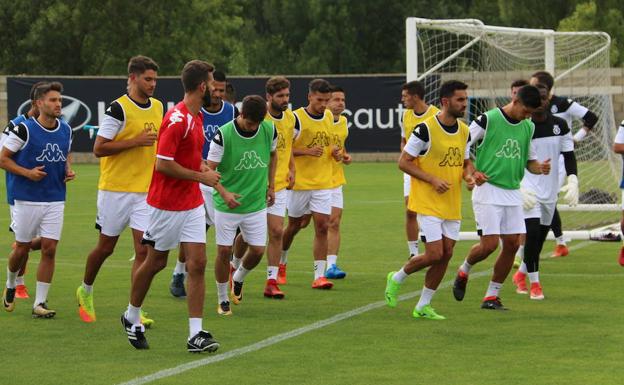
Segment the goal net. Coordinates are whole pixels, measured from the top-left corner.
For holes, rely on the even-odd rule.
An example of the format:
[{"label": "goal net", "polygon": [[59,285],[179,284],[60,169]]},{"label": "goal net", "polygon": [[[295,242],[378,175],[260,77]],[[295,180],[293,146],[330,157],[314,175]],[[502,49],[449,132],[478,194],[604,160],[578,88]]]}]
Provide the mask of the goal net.
[{"label": "goal net", "polygon": [[[600,120],[586,138],[575,146],[579,170],[580,204],[574,208],[559,204],[564,229],[568,235],[578,238],[587,238],[588,230],[614,223],[619,220],[619,184],[622,171],[622,159],[611,151],[616,129],[611,98],[614,91],[611,86],[609,57],[610,39],[608,34],[600,32],[557,32],[550,30],[525,29],[489,26],[476,19],[448,20],[434,20],[409,17],[406,21],[406,50],[407,80],[421,80],[425,85],[427,102],[437,104],[437,90],[441,82],[451,79],[461,80],[469,85],[470,102],[466,118],[469,122],[485,110],[506,104],[510,99],[510,85],[514,80],[527,79],[537,70],[546,70],[555,76],[554,94],[575,100],[595,113]],[[573,121],[572,129],[575,134],[582,126],[582,120]]]}]

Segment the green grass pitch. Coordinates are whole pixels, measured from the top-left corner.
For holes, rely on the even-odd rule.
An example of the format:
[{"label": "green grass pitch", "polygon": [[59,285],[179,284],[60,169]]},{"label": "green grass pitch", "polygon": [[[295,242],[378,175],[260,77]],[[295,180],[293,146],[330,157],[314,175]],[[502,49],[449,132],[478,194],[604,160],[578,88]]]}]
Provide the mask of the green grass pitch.
[{"label": "green grass pitch", "polygon": [[[557,260],[543,259],[541,275],[546,299],[540,302],[515,294],[511,282],[506,283],[501,294],[509,312],[491,312],[478,308],[488,282],[493,257],[475,268],[464,302],[458,303],[452,297],[449,284],[472,242],[459,242],[448,273],[432,303],[447,321],[412,320],[411,311],[418,298],[405,299],[394,309],[375,305],[360,313],[272,345],[154,381],[155,384],[521,384],[621,384],[624,365],[624,304],[621,296],[624,271],[616,262],[620,244],[573,241],[571,256]],[[98,319],[94,324],[83,324],[78,317],[74,290],[81,282],[86,255],[96,243],[97,233],[93,228],[98,170],[95,165],[76,165],[77,178],[69,187],[63,236],[58,249],[56,271],[48,304],[58,312],[55,320],[31,320],[31,300],[19,300],[13,313],[0,312],[0,355],[2,362],[0,384],[118,384],[207,357],[216,357],[296,329],[301,328],[382,300],[386,273],[400,268],[407,256],[403,222],[402,177],[395,164],[363,163],[348,166],[340,266],[349,273],[345,280],[336,282],[332,291],[313,291],[310,287],[312,279],[311,234],[310,228],[299,234],[289,255],[289,284],[283,287],[287,297],[281,301],[262,298],[266,264],[264,260],[246,279],[244,303],[233,307],[234,315],[226,319],[216,314],[216,296],[212,268],[215,251],[213,230],[209,232],[206,306],[203,325],[222,343],[217,355],[190,355],[185,348],[188,327],[185,302],[169,296],[168,285],[176,252],[172,252],[168,268],[156,277],[144,307],[157,322],[147,334],[151,350],[135,351],[128,343],[118,320],[128,303],[131,245],[129,234],[126,230],[113,256],[105,263],[95,283],[94,295]],[[414,293],[422,288],[423,272],[412,275],[403,286],[401,294]],[[7,231],[0,239],[3,251],[1,280],[5,279],[6,260],[13,237]],[[26,280],[33,297],[38,254],[32,253]],[[464,231],[472,228],[472,213],[466,198]],[[2,201],[0,228],[8,228],[8,209]],[[549,253],[554,245],[547,243],[544,253]]]}]

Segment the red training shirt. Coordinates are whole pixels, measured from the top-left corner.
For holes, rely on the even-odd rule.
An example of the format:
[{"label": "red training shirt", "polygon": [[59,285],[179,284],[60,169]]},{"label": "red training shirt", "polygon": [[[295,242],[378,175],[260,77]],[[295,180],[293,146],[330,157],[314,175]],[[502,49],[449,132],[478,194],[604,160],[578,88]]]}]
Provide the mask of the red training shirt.
[{"label": "red training shirt", "polygon": [[[199,171],[202,160],[202,149],[204,144],[203,123],[201,110],[195,117],[191,114],[183,102],[179,102],[174,108],[169,110],[165,115],[158,134],[157,153],[157,158],[174,161],[188,169]],[[148,204],[158,209],[172,211],[181,211],[193,209],[203,204],[203,198],[199,188],[199,183],[195,181],[173,178],[154,170],[147,198]]]}]

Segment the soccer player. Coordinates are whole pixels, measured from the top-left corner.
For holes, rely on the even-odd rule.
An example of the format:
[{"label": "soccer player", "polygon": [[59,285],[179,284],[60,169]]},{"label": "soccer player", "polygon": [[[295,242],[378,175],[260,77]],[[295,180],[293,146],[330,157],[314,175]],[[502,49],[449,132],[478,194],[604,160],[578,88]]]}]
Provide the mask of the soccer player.
[{"label": "soccer player", "polygon": [[[624,160],[624,121],[622,121],[617,132],[614,142],[613,149],[616,154],[621,154]],[[622,188],[622,218],[620,223],[623,236],[624,236],[624,168],[620,185],[621,190]],[[624,244],[621,248],[618,261],[621,266],[624,266]]]},{"label": "soccer player", "polygon": [[[9,121],[3,132],[0,136],[0,150],[4,143],[16,126],[32,117],[38,118],[39,113],[36,102],[34,98],[34,93],[37,87],[46,82],[37,82],[31,87],[30,94],[30,109],[25,113]],[[20,270],[16,279],[16,289],[15,298],[24,299],[29,298],[28,291],[24,279],[28,257],[28,253],[25,258],[24,263]],[[5,174],[5,185],[7,192],[7,200],[9,207],[9,211],[11,222],[13,221],[14,201],[12,187],[14,175],[7,171]],[[31,240],[31,250],[39,250],[41,247],[41,238],[37,236]],[[9,226],[9,231],[14,232],[11,226]],[[15,249],[15,243],[11,246]]]},{"label": "soccer player", "polygon": [[519,89],[529,84],[529,82],[527,80],[523,79],[519,79],[512,82],[510,87],[511,89],[511,96],[513,99],[516,95]]},{"label": "soccer player", "polygon": [[281,251],[284,231],[283,227],[290,190],[293,186],[295,181],[295,168],[292,150],[293,142],[299,132],[299,122],[294,113],[289,109],[290,91],[290,83],[287,78],[280,76],[269,78],[266,84],[267,112],[266,119],[272,121],[277,132],[275,184],[275,199],[274,204],[267,208],[268,241],[267,248],[267,278],[264,290],[264,297],[282,299],[285,295],[278,285],[286,283],[285,267],[287,261],[282,259]]},{"label": "soccer player", "polygon": [[[537,175],[526,172],[521,183],[521,191],[523,198],[524,217],[526,229],[526,236],[524,252],[524,260],[518,271],[513,275],[513,281],[516,286],[516,292],[520,294],[527,294],[526,278],[528,274],[530,285],[530,299],[539,300],[544,298],[543,291],[539,278],[539,257],[550,227],[557,201],[557,197],[559,190],[559,162],[554,162],[551,171],[548,175]],[[531,119],[535,126],[532,142],[538,160],[557,159],[559,155],[563,155],[569,185],[564,199],[570,204],[578,204],[578,188],[577,169],[572,134],[565,120],[552,115],[549,110],[549,92],[546,86],[538,84],[542,103],[540,107],[533,112]]]},{"label": "soccer player", "polygon": [[425,254],[412,257],[398,272],[390,272],[387,276],[385,295],[387,305],[394,308],[397,304],[397,297],[400,286],[410,274],[428,267],[420,298],[413,312],[413,317],[440,320],[446,319],[437,313],[430,304],[431,300],[444,276],[456,242],[459,238],[461,215],[462,178],[471,190],[474,186],[474,167],[470,160],[470,131],[467,125],[458,119],[464,116],[468,101],[466,90],[468,86],[462,82],[451,80],[442,84],[439,92],[441,111],[437,116],[431,116],[417,126],[404,148],[399,161],[399,168],[412,177],[409,203],[408,208],[418,213],[419,226],[425,242]]},{"label": "soccer player", "polygon": [[[93,286],[98,273],[105,260],[113,253],[120,235],[126,227],[131,227],[135,256],[131,272],[130,280],[146,258],[147,248],[140,243],[149,220],[149,210],[146,199],[155,161],[157,135],[163,116],[163,104],[153,97],[157,79],[158,64],[144,55],[130,58],[128,65],[128,92],[111,103],[106,110],[95,140],[93,152],[100,160],[100,174],[98,188],[96,227],[99,232],[98,242],[87,258],[82,284],[77,288],[78,314],[83,321],[88,323],[97,321],[93,301]],[[149,328],[154,321],[142,315],[145,326]]]},{"label": "soccer player", "polygon": [[[550,97],[549,109],[554,116],[564,119],[571,131],[573,127],[573,121],[580,120],[583,122],[583,127],[575,133],[573,137],[575,142],[579,142],[583,140],[591,129],[595,126],[598,121],[598,117],[594,113],[584,106],[573,100],[552,94],[552,89],[554,85],[554,78],[549,72],[543,71],[538,71],[531,76],[530,81],[531,85],[543,84],[547,87]],[[555,207],[555,211],[551,227],[556,239],[556,247],[551,257],[560,257],[567,256],[569,253],[562,231],[561,219],[558,211]],[[559,164],[559,174],[560,188],[564,184],[566,173],[563,156],[559,156],[558,160]]]},{"label": "soccer player", "polygon": [[[226,75],[220,71],[213,71],[213,79],[209,87],[209,92],[206,96],[202,109],[204,133],[205,140],[202,152],[203,159],[207,159],[211,141],[214,137],[219,127],[235,119],[238,114],[237,108],[223,99],[226,86]],[[170,293],[175,297],[185,297],[186,293],[184,285],[185,275],[186,277],[185,264],[186,258],[184,254],[184,249],[180,249],[170,286]],[[200,189],[204,199],[204,205],[206,212],[206,231],[214,222],[213,189],[211,186],[200,184]]]},{"label": "soccer player", "polygon": [[7,271],[8,277],[3,293],[3,306],[5,311],[12,312],[15,306],[16,279],[19,271],[24,264],[33,239],[37,233],[41,235],[41,260],[38,267],[35,299],[32,311],[33,318],[53,318],[57,312],[47,307],[47,299],[54,272],[56,248],[61,235],[66,194],[66,182],[73,179],[75,175],[67,161],[70,149],[72,130],[66,122],[60,119],[62,102],[62,85],[57,82],[41,84],[35,89],[34,97],[39,113],[38,118],[31,117],[14,128],[4,143],[0,153],[0,167],[13,174],[13,197],[15,201],[13,224],[16,246],[9,259]]},{"label": "soccer player", "polygon": [[534,128],[533,123],[527,119],[535,109],[541,105],[539,90],[532,86],[523,86],[508,105],[487,111],[470,124],[470,134],[473,142],[481,141],[477,146],[474,178],[477,184],[472,194],[473,206],[480,242],[472,247],[467,257],[459,270],[453,286],[453,293],[456,300],[461,301],[464,297],[469,273],[472,266],[488,257],[498,247],[499,239],[502,239],[502,249],[495,263],[493,273],[481,309],[506,310],[499,297],[499,292],[512,266],[519,243],[520,234],[525,233],[520,185],[525,169],[534,174],[548,174],[550,170],[550,159],[540,163],[531,144]]},{"label": "soccer player", "polygon": [[[425,89],[423,84],[418,81],[412,81],[402,85],[401,100],[406,109],[403,113],[402,120],[402,134],[400,147],[402,152],[407,141],[416,127],[426,119],[439,113],[439,109],[436,106],[427,104],[424,99],[425,95]],[[419,254],[418,247],[418,238],[419,232],[417,218],[417,214],[408,209],[411,184],[411,178],[408,174],[404,173],[404,182],[403,187],[406,210],[406,220],[405,224],[408,248],[410,256],[411,257]]]},{"label": "soccer player", "polygon": [[145,328],[141,321],[141,307],[154,276],[166,266],[169,251],[179,245],[185,250],[188,279],[187,301],[189,316],[189,336],[186,349],[190,352],[216,351],[219,346],[210,333],[202,329],[202,320],[205,291],[204,273],[206,265],[205,244],[206,240],[205,223],[205,212],[199,183],[213,185],[219,181],[219,175],[204,165],[202,159],[202,149],[204,142],[201,108],[214,67],[207,63],[196,59],[185,64],[181,75],[185,98],[166,113],[159,131],[155,166],[147,198],[150,209],[149,221],[141,241],[147,245],[147,256],[135,273],[132,283],[128,309],[120,318],[130,344],[137,349],[149,348],[144,332]]},{"label": "soccer player", "polygon": [[274,184],[276,160],[277,133],[271,120],[265,120],[267,110],[266,101],[260,96],[252,95],[244,98],[240,115],[233,121],[221,127],[215,136],[208,155],[208,164],[210,168],[215,169],[221,174],[221,180],[215,187],[214,197],[217,256],[215,263],[215,273],[218,295],[217,314],[230,315],[231,311],[228,294],[230,267],[230,257],[237,229],[240,228],[241,234],[248,246],[240,264],[232,277],[232,299],[235,304],[239,304],[243,297],[242,289],[245,277],[260,261],[264,253],[267,234],[267,205],[271,206],[275,200]]},{"label": "soccer player", "polygon": [[304,216],[307,212],[311,212],[314,223],[315,232],[313,249],[314,263],[314,280],[312,284],[312,289],[331,289],[334,284],[325,277],[328,246],[328,228],[331,210],[332,161],[339,159],[340,152],[330,146],[330,134],[333,124],[333,117],[330,111],[325,109],[331,96],[330,84],[325,79],[314,79],[309,84],[308,105],[293,111],[300,123],[300,131],[293,144],[293,151],[296,173],[295,183],[289,197],[288,208],[289,219],[287,228],[284,232],[282,251],[285,259],[296,234],[300,231]]},{"label": "soccer player", "polygon": [[345,96],[345,91],[340,87],[333,85],[331,87],[331,96],[326,108],[332,113],[334,123],[330,132],[331,143],[333,147],[332,151],[337,152],[332,162],[333,170],[331,196],[331,212],[328,233],[328,249],[326,277],[332,279],[343,279],[347,274],[337,266],[337,261],[340,244],[340,225],[343,209],[343,186],[346,182],[343,165],[349,165],[352,160],[345,146],[345,142],[348,135],[348,127],[346,117],[342,115],[346,107]]}]

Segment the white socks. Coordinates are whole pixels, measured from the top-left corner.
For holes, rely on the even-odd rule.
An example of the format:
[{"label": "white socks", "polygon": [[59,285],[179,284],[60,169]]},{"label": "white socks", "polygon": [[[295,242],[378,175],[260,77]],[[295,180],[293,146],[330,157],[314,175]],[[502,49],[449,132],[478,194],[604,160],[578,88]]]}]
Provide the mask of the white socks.
[{"label": "white socks", "polygon": [[418,240],[414,241],[407,241],[407,243],[410,254],[415,256],[418,255]]},{"label": "white socks", "polygon": [[282,252],[280,258],[280,264],[287,264],[287,260],[288,250],[282,250]]},{"label": "white socks", "polygon": [[430,289],[424,286],[423,287],[422,291],[418,302],[416,306],[416,310],[420,311],[423,307],[429,304],[430,304],[432,298],[436,291],[437,290]]},{"label": "white socks", "polygon": [[33,305],[33,307],[35,307],[40,304],[46,302],[49,290],[51,284],[43,282],[37,281],[36,284],[36,292],[35,301]]},{"label": "white socks", "polygon": [[277,279],[278,271],[278,266],[268,266],[267,269],[267,280],[271,280],[271,279],[275,280]]},{"label": "white socks", "polygon": [[218,305],[222,302],[229,302],[228,292],[229,286],[229,282],[222,283],[216,282],[217,287],[218,301]]},{"label": "white socks", "polygon": [[185,274],[186,272],[185,263],[178,260],[177,262],[176,260],[176,265],[173,274]]},{"label": "white socks", "polygon": [[231,262],[230,262],[232,266],[236,269],[237,269],[241,266],[242,258],[237,258],[237,257],[233,255]]},{"label": "white socks", "polygon": [[202,318],[189,318],[189,340],[194,336],[199,333],[202,329]]},{"label": "white socks", "polygon": [[315,260],[314,263],[314,280],[325,276],[325,272],[327,264],[325,260]]},{"label": "white socks", "polygon": [[522,262],[518,270],[520,273],[527,274],[527,267],[525,263],[523,262]]},{"label": "white socks", "polygon": [[131,323],[134,325],[137,325],[141,323],[140,320],[140,315],[141,307],[136,307],[130,304],[129,304],[127,310],[125,314],[125,318]]},{"label": "white socks", "polygon": [[337,259],[337,255],[327,255],[327,268],[329,268],[333,265],[336,265]]},{"label": "white socks", "polygon": [[244,280],[246,276],[251,270],[248,270],[241,265],[243,264],[241,264],[233,275],[233,276],[232,280],[238,282],[244,282]]},{"label": "white socks", "polygon": [[24,282],[24,277],[23,275],[21,276],[17,276],[16,280],[15,282],[17,286],[26,284]]},{"label": "white socks", "polygon": [[485,297],[497,297],[499,296],[499,292],[502,287],[502,283],[498,283],[496,282],[490,281]]},{"label": "white socks", "polygon": [[539,272],[535,271],[537,272],[528,273],[528,275],[530,283],[539,283]]},{"label": "white socks", "polygon": [[459,269],[461,271],[467,275],[469,274],[472,267],[473,266],[466,261],[468,260],[465,260],[462,264]]},{"label": "white socks", "polygon": [[402,284],[404,281],[408,276],[407,272],[406,274],[403,268],[402,268],[394,274],[392,278],[394,281],[400,284]]},{"label": "white socks", "polygon": [[7,276],[6,287],[12,289],[16,287],[16,280],[18,272],[11,272],[7,266]]},{"label": "white socks", "polygon": [[524,258],[524,245],[520,245],[516,253],[516,258],[520,258],[520,259]]},{"label": "white socks", "polygon": [[561,236],[556,238],[556,243],[557,245],[561,245],[566,246],[566,242],[563,235]]}]

